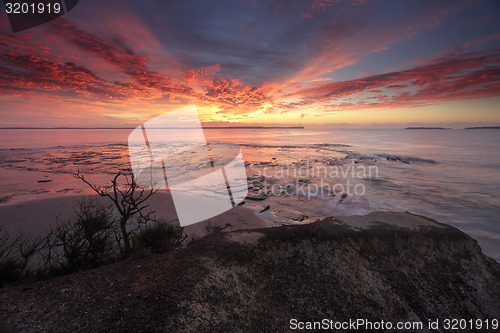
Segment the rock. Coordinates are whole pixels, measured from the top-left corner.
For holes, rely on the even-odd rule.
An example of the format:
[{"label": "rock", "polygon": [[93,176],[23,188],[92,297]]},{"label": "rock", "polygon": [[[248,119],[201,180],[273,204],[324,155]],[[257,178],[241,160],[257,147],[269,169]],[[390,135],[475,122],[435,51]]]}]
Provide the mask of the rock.
[{"label": "rock", "polygon": [[[146,256],[38,283],[30,290],[22,291],[22,286],[0,289],[0,318],[7,318],[14,331],[31,332],[96,332],[118,331],[217,332],[221,331],[264,332],[290,332],[290,319],[347,321],[354,318],[362,318],[372,321],[421,321],[425,324],[430,320],[453,318],[497,318],[500,311],[500,264],[482,254],[477,242],[457,229],[417,215],[385,212],[353,217],[332,217],[310,224],[219,233],[191,242],[187,247],[163,254]],[[64,288],[69,289],[64,293],[53,292]],[[105,281],[114,281],[112,287]]]},{"label": "rock", "polygon": [[249,192],[245,198],[246,199],[257,201],[259,201],[263,200],[267,198],[267,196],[265,193],[259,192]]},{"label": "rock", "polygon": [[259,213],[262,213],[270,209],[270,205],[268,205],[264,207]]},{"label": "rock", "polygon": [[409,164],[409,161],[401,158],[402,157],[396,156],[389,157],[389,156],[385,158],[389,161],[403,162],[401,163]]},{"label": "rock", "polygon": [[262,176],[257,175],[253,175],[253,176],[247,178],[248,187],[249,191],[245,199],[256,200],[263,200],[267,198],[267,195],[263,190],[265,178]]},{"label": "rock", "polygon": [[275,216],[283,217],[289,219],[293,221],[300,222],[309,217],[297,211],[293,210],[280,210],[275,213],[277,215]]}]

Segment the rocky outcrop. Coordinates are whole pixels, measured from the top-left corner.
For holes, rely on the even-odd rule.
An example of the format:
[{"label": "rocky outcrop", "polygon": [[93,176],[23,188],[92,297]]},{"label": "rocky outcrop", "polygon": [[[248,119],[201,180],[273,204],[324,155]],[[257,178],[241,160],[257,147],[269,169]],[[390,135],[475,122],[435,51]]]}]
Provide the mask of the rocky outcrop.
[{"label": "rocky outcrop", "polygon": [[290,321],[293,317],[299,321],[319,321],[325,318],[338,321],[361,318],[376,321],[423,321],[450,318],[481,319],[498,317],[500,313],[500,264],[483,255],[475,240],[454,228],[423,217],[404,213],[374,213],[363,217],[329,218],[310,224],[215,234],[193,242],[185,248],[161,255],[153,255],[24,287],[8,288],[0,292],[1,309],[10,325],[23,332],[116,331],[160,331],[205,332],[209,331],[278,332],[290,330]]}]

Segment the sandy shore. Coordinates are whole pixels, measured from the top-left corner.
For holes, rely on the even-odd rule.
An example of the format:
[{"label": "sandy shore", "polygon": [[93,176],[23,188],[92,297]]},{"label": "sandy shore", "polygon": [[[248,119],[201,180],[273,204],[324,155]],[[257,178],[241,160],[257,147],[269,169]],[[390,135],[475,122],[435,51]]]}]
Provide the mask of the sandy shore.
[{"label": "sandy shore", "polygon": [[[30,233],[36,235],[41,234],[51,226],[56,224],[56,218],[61,221],[65,221],[71,218],[74,212],[74,208],[78,201],[83,199],[84,197],[97,199],[104,204],[112,204],[108,198],[103,198],[96,195],[86,196],[76,195],[28,201],[14,204],[6,205],[0,207],[0,224],[6,227],[14,234],[21,232]],[[250,229],[269,227],[269,222],[258,216],[255,210],[245,207],[238,206],[222,214],[207,220],[185,227],[185,231],[189,237],[201,237],[206,235],[206,229],[207,224],[220,226],[231,225],[227,230]],[[170,198],[167,194],[158,192],[150,198],[150,203],[151,207],[155,212],[155,216],[173,222],[176,218],[175,210]]]},{"label": "sandy shore", "polygon": [[[185,227],[184,231],[188,235],[188,239],[202,237],[207,234],[206,225],[225,227],[226,223],[232,225],[224,230],[227,231],[262,228],[280,225],[273,222],[278,217],[285,216],[288,222],[293,220],[297,223],[304,224],[314,222],[321,216],[337,216],[339,212],[319,210],[320,204],[315,200],[309,200],[306,205],[300,198],[292,197],[287,197],[285,201],[279,198],[270,200],[254,202],[250,200],[246,205],[236,207],[222,214],[207,220]],[[35,235],[41,235],[52,226],[56,224],[56,217],[61,221],[66,221],[74,215],[74,208],[78,201],[85,197],[95,198],[105,204],[111,204],[110,200],[96,195],[67,195],[65,196],[35,200],[0,206],[0,225],[7,227],[13,235],[20,232],[29,233]],[[177,216],[170,196],[165,193],[157,192],[150,200],[151,207],[155,212],[156,217],[175,223]],[[358,216],[344,217],[343,220],[353,228],[363,228],[378,222],[373,219],[379,215],[373,214]],[[500,255],[497,241],[484,238],[479,239],[484,252],[492,258],[500,262]],[[408,228],[412,224],[403,218],[393,224]],[[271,209],[258,213],[265,205],[270,205]]]}]

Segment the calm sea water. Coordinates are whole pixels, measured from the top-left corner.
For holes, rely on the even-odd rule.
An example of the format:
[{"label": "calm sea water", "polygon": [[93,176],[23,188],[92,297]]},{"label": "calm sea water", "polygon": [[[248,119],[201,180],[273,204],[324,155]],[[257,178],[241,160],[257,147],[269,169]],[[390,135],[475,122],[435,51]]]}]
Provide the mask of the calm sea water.
[{"label": "calm sea water", "polygon": [[[349,197],[343,202],[322,198],[321,215],[344,215],[363,214],[378,210],[407,211],[424,215],[455,226],[477,239],[487,254],[500,261],[500,130],[322,130],[300,129],[213,129],[204,131],[208,140],[230,142],[242,145],[245,159],[258,164],[272,162],[276,166],[290,165],[294,161],[312,159],[312,163],[323,163],[331,159],[359,164],[376,165],[379,170],[377,176],[359,180],[366,190],[362,195]],[[119,169],[125,169],[129,166],[127,138],[131,130],[92,130],[0,130],[0,205],[46,197],[83,193],[89,190],[70,177],[77,169],[107,179]]]}]

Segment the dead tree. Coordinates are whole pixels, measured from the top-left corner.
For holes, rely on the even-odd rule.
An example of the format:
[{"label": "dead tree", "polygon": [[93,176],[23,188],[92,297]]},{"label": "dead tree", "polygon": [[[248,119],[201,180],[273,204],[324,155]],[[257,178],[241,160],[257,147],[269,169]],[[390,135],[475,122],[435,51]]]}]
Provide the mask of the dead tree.
[{"label": "dead tree", "polygon": [[[132,175],[123,174],[121,171],[116,174],[111,182],[111,185],[105,186],[101,186],[95,185],[86,180],[79,169],[75,177],[81,180],[85,183],[95,192],[100,196],[109,198],[113,203],[120,215],[119,222],[119,226],[124,245],[123,255],[127,256],[130,252],[131,245],[130,242],[130,233],[127,229],[127,224],[135,217],[139,223],[151,221],[151,215],[155,212],[151,210],[146,212],[150,205],[145,202],[159,189],[146,189],[139,187]],[[120,185],[117,181],[121,176],[125,178],[125,182]]]}]

